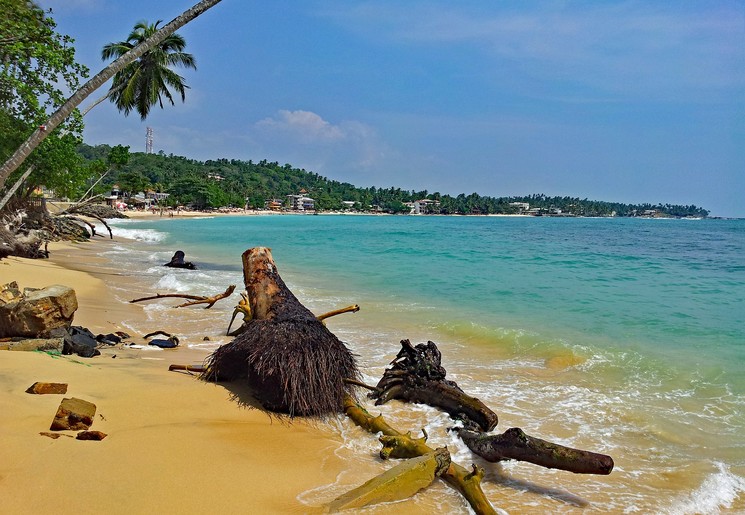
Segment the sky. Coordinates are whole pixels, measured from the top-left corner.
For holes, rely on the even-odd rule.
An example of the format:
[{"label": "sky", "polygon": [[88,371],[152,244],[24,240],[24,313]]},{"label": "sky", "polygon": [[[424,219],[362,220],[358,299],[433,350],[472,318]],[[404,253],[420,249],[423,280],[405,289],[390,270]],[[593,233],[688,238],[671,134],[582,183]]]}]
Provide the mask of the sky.
[{"label": "sky", "polygon": [[[88,144],[123,144],[144,152],[146,127],[154,129],[154,150],[201,160],[221,158],[276,161],[358,186],[397,187],[408,190],[505,196],[539,193],[627,203],[696,204],[717,216],[745,217],[745,0],[534,1],[512,0],[373,0],[278,0],[271,2],[224,0],[177,32],[187,40],[186,51],[196,56],[197,70],[179,70],[188,85],[186,102],[154,110],[144,123],[136,114],[126,117],[106,101],[86,115],[84,138]],[[197,0],[38,0],[40,6],[53,9],[59,32],[73,36],[78,60],[96,73],[106,66],[99,55],[104,44],[124,40],[138,20],[169,22]],[[81,106],[106,92],[101,88]]]}]

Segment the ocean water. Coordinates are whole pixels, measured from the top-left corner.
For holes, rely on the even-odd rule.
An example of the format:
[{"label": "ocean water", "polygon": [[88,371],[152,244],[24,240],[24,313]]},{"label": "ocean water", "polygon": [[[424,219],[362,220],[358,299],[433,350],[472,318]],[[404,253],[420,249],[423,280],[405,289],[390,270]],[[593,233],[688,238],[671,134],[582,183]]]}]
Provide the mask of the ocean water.
[{"label": "ocean water", "polygon": [[[218,293],[232,283],[242,287],[241,252],[255,246],[269,246],[284,280],[304,304],[317,314],[357,302],[362,311],[329,319],[328,326],[357,354],[366,382],[375,384],[405,338],[415,342],[437,341],[445,368],[466,392],[479,397],[501,417],[497,431],[519,426],[532,436],[611,455],[617,465],[610,476],[582,476],[521,463],[490,464],[476,459],[446,429],[454,423],[446,416],[426,406],[404,406],[396,401],[370,411],[381,412],[402,430],[426,428],[433,446],[448,445],[455,460],[469,468],[472,461],[487,468],[484,489],[495,507],[508,513],[745,513],[745,220],[578,219],[493,217],[294,216],[290,215],[116,221],[114,233],[140,243],[113,248],[109,256],[159,292]],[[336,482],[302,494],[301,503],[319,505],[388,467],[374,458],[377,444],[344,419],[327,421],[341,442],[337,454],[343,465]],[[173,310],[159,302],[147,305],[152,320],[173,325],[185,344],[208,352],[229,339],[224,335],[237,295],[209,310]],[[445,485],[436,485],[408,501],[364,511],[371,513],[468,512],[463,500]],[[161,267],[179,248],[200,267],[196,272]]]}]

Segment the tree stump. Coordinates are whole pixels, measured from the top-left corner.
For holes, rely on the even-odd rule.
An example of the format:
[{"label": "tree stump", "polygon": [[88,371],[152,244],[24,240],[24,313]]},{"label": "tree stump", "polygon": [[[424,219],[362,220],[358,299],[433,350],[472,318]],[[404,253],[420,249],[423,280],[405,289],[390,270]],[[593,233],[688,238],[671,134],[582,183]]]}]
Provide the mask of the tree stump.
[{"label": "tree stump", "polygon": [[208,358],[206,369],[201,375],[203,379],[213,381],[245,380],[252,388],[257,399],[268,410],[291,415],[316,416],[344,411],[344,396],[352,393],[352,387],[344,382],[345,379],[357,379],[359,374],[353,354],[316,316],[300,303],[281,279],[269,248],[260,247],[247,250],[242,254],[244,281],[252,318],[244,324],[245,330],[231,342],[219,348]]}]

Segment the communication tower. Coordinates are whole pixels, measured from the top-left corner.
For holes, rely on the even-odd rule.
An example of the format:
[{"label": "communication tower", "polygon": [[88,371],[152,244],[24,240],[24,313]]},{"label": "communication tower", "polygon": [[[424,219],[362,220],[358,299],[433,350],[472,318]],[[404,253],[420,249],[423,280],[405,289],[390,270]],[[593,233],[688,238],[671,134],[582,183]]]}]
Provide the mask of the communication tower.
[{"label": "communication tower", "polygon": [[147,127],[146,132],[146,154],[152,154],[153,152],[153,130],[151,127]]}]

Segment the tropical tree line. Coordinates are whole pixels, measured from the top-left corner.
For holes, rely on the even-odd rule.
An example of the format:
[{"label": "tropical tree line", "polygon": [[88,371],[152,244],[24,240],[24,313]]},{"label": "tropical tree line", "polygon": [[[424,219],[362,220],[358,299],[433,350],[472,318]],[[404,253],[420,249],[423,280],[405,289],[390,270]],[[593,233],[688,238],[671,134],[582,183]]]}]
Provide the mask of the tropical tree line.
[{"label": "tropical tree line", "polygon": [[[4,130],[0,150],[0,192],[11,181],[10,195],[39,167],[37,174],[43,171],[36,161],[43,161],[46,146],[63,144],[65,152],[69,152],[82,130],[82,115],[77,109],[81,102],[113,77],[114,82],[106,96],[125,114],[135,109],[144,120],[151,106],[158,104],[162,107],[164,98],[173,103],[171,88],[184,98],[183,78],[171,70],[172,66],[194,67],[192,62],[177,57],[183,48],[183,42],[168,46],[174,31],[217,4],[222,0],[202,0],[161,28],[142,22],[137,25],[127,41],[105,46],[102,57],[116,59],[83,85],[78,82],[88,76],[88,70],[76,62],[72,38],[57,33],[51,11],[44,11],[34,0],[0,0],[0,88],[0,123]],[[46,183],[66,174],[75,174],[75,167],[65,167]],[[3,197],[0,207],[7,200]]]},{"label": "tropical tree line", "polygon": [[[579,216],[639,216],[652,211],[669,216],[690,217],[706,217],[709,211],[693,205],[688,206],[664,204],[630,204],[607,202],[564,196],[549,196],[541,194],[497,197],[483,196],[476,193],[453,196],[425,190],[407,190],[399,188],[361,187],[327,178],[315,173],[276,162],[227,159],[208,160],[204,162],[161,152],[157,154],[131,153],[128,162],[110,173],[97,188],[100,193],[106,193],[116,184],[120,191],[130,195],[148,190],[170,193],[166,203],[170,205],[189,205],[197,209],[215,209],[228,206],[239,207],[263,208],[267,201],[284,199],[303,190],[314,200],[317,211],[350,209],[348,203],[353,201],[352,209],[362,211],[382,211],[392,213],[408,213],[411,209],[404,204],[425,199],[434,201],[426,207],[426,212],[434,214],[516,214],[524,212],[523,203],[543,214],[558,213]],[[86,161],[93,162],[105,160],[113,148],[106,145],[93,146],[81,145],[78,150]]]}]

